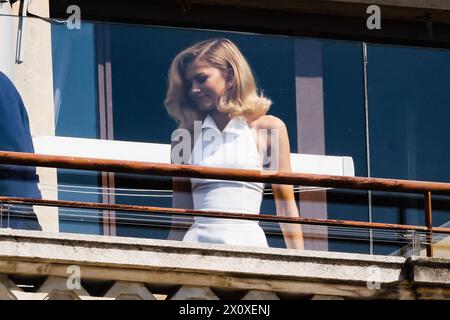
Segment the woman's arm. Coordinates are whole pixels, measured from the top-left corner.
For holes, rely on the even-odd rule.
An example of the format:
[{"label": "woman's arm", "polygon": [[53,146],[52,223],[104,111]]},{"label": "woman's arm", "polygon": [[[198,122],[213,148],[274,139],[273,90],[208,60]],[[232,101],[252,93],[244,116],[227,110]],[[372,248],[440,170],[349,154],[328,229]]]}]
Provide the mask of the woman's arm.
[{"label": "woman's arm", "polygon": [[[283,121],[273,116],[267,116],[265,127],[268,130],[267,147],[270,152],[272,158],[278,154],[278,159],[274,158],[277,163],[270,169],[283,172],[291,172],[290,153],[290,147],[287,129]],[[299,217],[299,211],[298,211],[292,185],[273,184],[272,187],[275,199],[277,215],[284,217]],[[280,225],[285,241],[287,248],[304,250],[303,232],[300,224],[282,223]],[[273,134],[274,139],[271,138]]]},{"label": "woman's arm", "polygon": [[[172,179],[173,189],[172,207],[177,208],[192,209],[193,207],[190,178],[173,177]],[[182,240],[184,235],[186,231],[193,222],[193,218],[186,216],[172,216],[172,222],[168,237],[168,240]],[[175,143],[176,142],[172,142],[172,149]]]}]

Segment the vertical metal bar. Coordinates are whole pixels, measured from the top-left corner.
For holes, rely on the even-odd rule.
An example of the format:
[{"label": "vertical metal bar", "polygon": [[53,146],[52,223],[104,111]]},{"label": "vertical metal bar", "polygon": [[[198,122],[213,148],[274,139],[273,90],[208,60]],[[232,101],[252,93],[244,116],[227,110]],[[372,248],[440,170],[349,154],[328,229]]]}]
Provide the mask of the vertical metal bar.
[{"label": "vertical metal bar", "polygon": [[412,230],[411,235],[412,246],[412,250],[411,255],[414,256],[420,256],[420,246],[419,235],[418,235],[416,230]]},{"label": "vertical metal bar", "polygon": [[[98,107],[99,115],[100,139],[107,139],[106,116],[105,72],[104,57],[105,56],[103,43],[104,39],[104,26],[101,24],[96,24],[95,27],[96,54],[97,64],[98,92]],[[103,210],[103,235],[110,235],[109,224],[109,210]],[[101,186],[105,188],[108,184],[108,172],[101,172]],[[102,203],[109,203],[109,197],[103,193],[102,198]]]},{"label": "vertical metal bar", "polygon": [[[104,48],[105,84],[106,110],[106,132],[108,140],[114,140],[113,111],[113,104],[112,81],[112,67],[111,62],[112,58],[111,47],[111,30],[110,25],[104,25]],[[112,172],[108,172],[108,203],[113,204],[115,203],[115,197],[114,193],[115,183],[115,174]],[[116,215],[115,211],[111,210],[109,212],[109,232],[111,236],[116,236]]]},{"label": "vertical metal bar", "polygon": [[[321,41],[310,39],[297,39],[294,41],[295,67],[295,87],[296,109],[298,153],[316,154],[325,155],[325,122],[323,74],[323,46]],[[314,192],[303,192],[299,194],[297,205],[303,217],[328,219],[327,190],[319,190]],[[304,238],[305,248],[312,250],[329,251],[328,236],[328,227],[315,231],[306,226],[304,228]],[[323,239],[311,237],[309,235],[316,232],[320,233]],[[315,76],[311,77],[312,72]]]},{"label": "vertical metal bar", "polygon": [[23,0],[20,5],[19,11],[21,11],[21,13],[19,17],[19,21],[17,34],[16,47],[16,63],[19,64],[23,62],[24,60],[24,49],[25,45],[24,36],[24,32],[26,24],[26,18],[28,10],[29,0]]},{"label": "vertical metal bar", "polygon": [[[109,220],[109,210],[102,210],[103,232],[104,235],[110,235]],[[102,187],[104,187],[108,185],[108,173],[106,172],[101,172],[101,183]],[[108,203],[109,198],[108,195],[103,193],[102,196],[102,203]],[[108,192],[110,191],[107,189],[102,189],[100,190],[105,190]]]},{"label": "vertical metal bar", "polygon": [[[98,76],[99,117],[100,139],[109,140],[113,140],[113,117],[112,88],[111,52],[110,47],[111,40],[110,37],[110,29],[108,25],[100,24],[96,24],[96,31],[97,56]],[[102,195],[102,203],[115,204],[115,198],[113,194],[115,173],[101,172],[101,179],[102,185],[108,193]],[[115,211],[103,210],[103,230],[104,235],[116,235],[115,218]]]},{"label": "vertical metal bar", "polygon": [[[370,147],[369,124],[369,120],[368,83],[368,60],[367,43],[363,42],[362,44],[363,54],[363,65],[364,87],[364,98],[365,120],[366,147],[367,177],[371,177]],[[368,189],[368,212],[369,216],[368,218],[369,222],[373,222],[372,209],[372,191]],[[369,230],[370,252],[371,256],[374,252],[373,243],[373,230],[371,229]]]},{"label": "vertical metal bar", "polygon": [[427,256],[432,258],[433,254],[433,247],[432,240],[433,242],[432,225],[432,196],[430,191],[429,191],[425,193],[425,202],[424,200],[425,208],[425,219],[426,225],[429,229],[428,241],[427,250]]},{"label": "vertical metal bar", "polygon": [[7,228],[10,228],[10,204],[7,204],[7,210],[6,208],[7,216]]},{"label": "vertical metal bar", "polygon": [[[108,174],[108,181],[109,189],[108,187],[109,199],[109,203],[111,204],[115,204],[115,177],[114,173],[110,172]],[[116,230],[116,211],[110,209],[109,214],[109,221],[110,225],[109,226],[110,234],[111,236],[115,236],[117,235]]]}]

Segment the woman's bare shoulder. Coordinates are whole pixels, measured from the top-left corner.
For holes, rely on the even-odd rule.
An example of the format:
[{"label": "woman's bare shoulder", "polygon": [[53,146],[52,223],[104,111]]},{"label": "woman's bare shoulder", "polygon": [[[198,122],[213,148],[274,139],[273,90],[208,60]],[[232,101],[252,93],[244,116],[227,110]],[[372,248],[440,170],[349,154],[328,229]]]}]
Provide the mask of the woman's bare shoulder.
[{"label": "woman's bare shoulder", "polygon": [[285,129],[286,127],[285,123],[279,118],[275,116],[271,115],[265,115],[259,117],[255,119],[249,119],[251,122],[252,127],[256,128],[257,129]]}]

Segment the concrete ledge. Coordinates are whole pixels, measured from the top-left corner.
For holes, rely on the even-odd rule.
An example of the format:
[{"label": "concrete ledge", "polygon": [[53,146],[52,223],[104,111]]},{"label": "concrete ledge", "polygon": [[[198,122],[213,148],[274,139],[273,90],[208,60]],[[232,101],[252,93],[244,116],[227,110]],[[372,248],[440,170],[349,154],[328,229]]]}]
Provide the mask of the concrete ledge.
[{"label": "concrete ledge", "polygon": [[442,258],[433,258],[415,257],[411,257],[408,262],[410,263],[411,267],[411,280],[415,285],[422,284],[431,285],[448,286],[450,289],[450,259]]},{"label": "concrete ledge", "polygon": [[[411,265],[419,261],[420,269],[416,269],[417,281],[435,284],[447,284],[449,280],[427,273],[434,273],[433,264],[428,267],[428,263],[438,263],[440,267],[448,266],[449,261],[442,259],[433,262],[424,258],[408,261],[404,257],[375,256],[356,254],[292,250],[273,248],[258,248],[186,243],[176,241],[55,233],[0,229],[0,274],[34,275],[68,277],[67,268],[71,265],[79,265],[83,279],[125,281],[158,285],[199,286],[239,290],[259,290],[285,294],[318,295],[345,297],[401,299],[410,299],[416,296],[409,285]],[[377,291],[371,284],[376,284]]]}]

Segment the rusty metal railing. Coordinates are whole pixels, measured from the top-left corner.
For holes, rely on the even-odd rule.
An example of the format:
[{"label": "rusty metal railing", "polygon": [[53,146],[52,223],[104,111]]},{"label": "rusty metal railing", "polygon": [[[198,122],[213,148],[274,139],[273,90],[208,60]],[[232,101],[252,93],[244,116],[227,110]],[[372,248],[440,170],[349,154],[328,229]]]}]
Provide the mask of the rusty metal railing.
[{"label": "rusty metal railing", "polygon": [[190,165],[184,165],[101,159],[44,155],[30,153],[10,152],[0,152],[0,164],[9,164],[31,166],[126,173],[173,177],[182,177],[259,182],[278,184],[284,184],[327,187],[360,190],[368,190],[423,194],[425,206],[424,210],[426,225],[421,226],[323,219],[281,217],[263,214],[250,215],[246,214],[171,208],[83,202],[33,199],[10,197],[0,197],[0,203],[19,204],[31,204],[43,206],[50,206],[143,212],[153,212],[193,216],[200,216],[255,220],[272,222],[361,228],[423,231],[428,233],[427,256],[433,256],[432,235],[436,233],[450,234],[450,228],[432,227],[432,194],[450,195],[450,183],[359,177],[352,177],[267,171],[219,168]]}]

